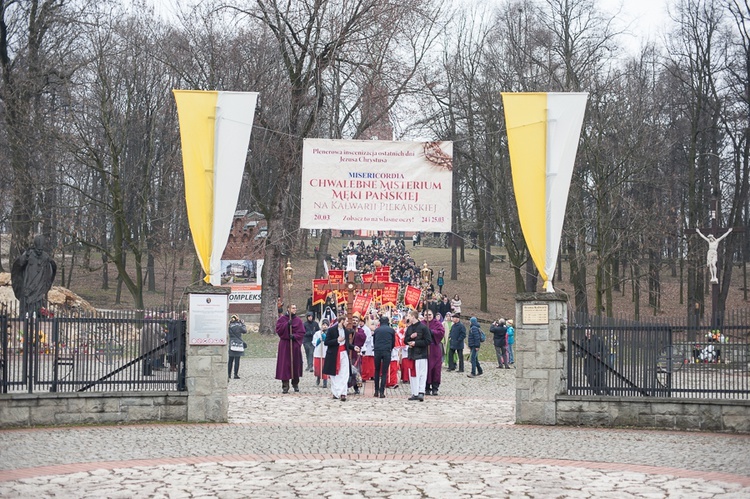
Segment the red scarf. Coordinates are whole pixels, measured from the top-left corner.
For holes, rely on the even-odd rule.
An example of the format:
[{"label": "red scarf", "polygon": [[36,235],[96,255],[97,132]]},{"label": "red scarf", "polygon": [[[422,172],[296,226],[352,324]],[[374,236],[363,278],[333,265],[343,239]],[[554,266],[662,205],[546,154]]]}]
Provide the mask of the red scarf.
[{"label": "red scarf", "polygon": [[346,351],[346,345],[344,344],[340,344],[338,348],[338,350],[336,360],[336,372],[338,376],[340,369],[340,360],[341,358],[340,353]]}]

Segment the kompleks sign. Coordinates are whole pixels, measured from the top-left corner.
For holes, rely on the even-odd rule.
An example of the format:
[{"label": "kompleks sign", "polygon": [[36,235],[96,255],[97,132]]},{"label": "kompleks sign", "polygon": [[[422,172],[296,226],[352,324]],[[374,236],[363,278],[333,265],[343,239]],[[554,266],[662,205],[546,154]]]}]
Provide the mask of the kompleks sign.
[{"label": "kompleks sign", "polygon": [[261,286],[246,285],[244,286],[231,286],[232,291],[229,295],[229,304],[261,304]]},{"label": "kompleks sign", "polygon": [[371,230],[446,232],[451,231],[453,142],[415,142],[305,139],[303,153],[300,227],[310,229]]}]

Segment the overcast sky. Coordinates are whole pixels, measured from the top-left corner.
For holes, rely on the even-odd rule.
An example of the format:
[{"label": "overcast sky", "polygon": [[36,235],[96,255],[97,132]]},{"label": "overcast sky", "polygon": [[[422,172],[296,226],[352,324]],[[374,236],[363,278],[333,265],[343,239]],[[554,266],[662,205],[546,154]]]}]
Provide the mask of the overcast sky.
[{"label": "overcast sky", "polygon": [[[629,26],[633,36],[625,36],[622,41],[631,52],[636,52],[648,39],[660,45],[664,29],[670,22],[667,12],[667,5],[674,3],[678,0],[595,0],[596,6],[610,13],[614,13],[621,8],[621,12],[617,20],[624,26]],[[198,0],[148,0],[153,4],[160,15],[167,17],[173,12],[175,3],[180,3],[181,5],[194,3]],[[468,3],[477,2],[483,5],[495,3],[499,5],[509,0],[464,0]]]},{"label": "overcast sky", "polygon": [[665,27],[671,23],[666,7],[674,2],[666,0],[613,0],[598,0],[599,5],[604,9],[612,13],[616,12],[622,2],[622,10],[618,20],[624,24],[630,26],[629,30],[633,36],[626,36],[623,41],[632,50],[637,50],[647,41],[652,41],[659,45],[661,44]]}]

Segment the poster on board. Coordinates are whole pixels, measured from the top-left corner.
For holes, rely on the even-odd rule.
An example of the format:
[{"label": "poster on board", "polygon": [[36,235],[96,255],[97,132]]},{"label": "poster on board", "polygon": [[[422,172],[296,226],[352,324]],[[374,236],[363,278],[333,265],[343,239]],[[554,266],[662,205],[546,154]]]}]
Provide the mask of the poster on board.
[{"label": "poster on board", "polygon": [[227,345],[227,328],[228,296],[216,294],[190,294],[188,323],[189,339],[189,345]]}]

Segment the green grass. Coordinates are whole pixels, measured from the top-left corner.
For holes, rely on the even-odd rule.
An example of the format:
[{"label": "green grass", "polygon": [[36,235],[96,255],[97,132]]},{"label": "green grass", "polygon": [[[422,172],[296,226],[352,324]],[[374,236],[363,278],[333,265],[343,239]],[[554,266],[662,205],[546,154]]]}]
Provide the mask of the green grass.
[{"label": "green grass", "polygon": [[275,335],[262,335],[257,332],[257,325],[248,325],[248,333],[243,336],[244,341],[249,345],[245,352],[245,357],[256,358],[275,358],[277,351],[279,338]]}]

